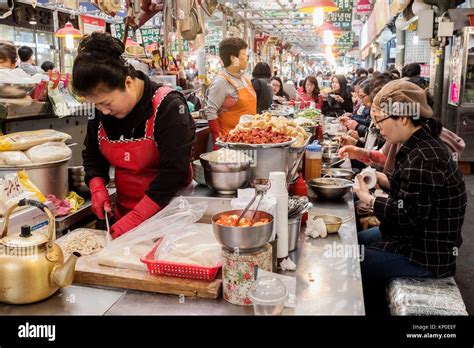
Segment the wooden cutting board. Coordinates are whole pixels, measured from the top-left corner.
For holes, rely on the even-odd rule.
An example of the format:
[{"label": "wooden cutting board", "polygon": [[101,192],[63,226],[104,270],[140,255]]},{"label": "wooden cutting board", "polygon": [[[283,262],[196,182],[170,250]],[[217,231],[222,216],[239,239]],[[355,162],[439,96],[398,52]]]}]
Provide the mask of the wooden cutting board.
[{"label": "wooden cutting board", "polygon": [[[221,271],[212,282],[151,275],[148,272],[110,267],[99,265],[98,260],[98,254],[83,256],[78,259],[75,270],[74,283],[111,287],[160,293],[212,299],[216,299],[220,296],[222,285]],[[56,242],[61,246],[63,237]]]},{"label": "wooden cutting board", "polygon": [[81,257],[76,264],[74,283],[114,287],[119,288],[161,293],[213,299],[218,298],[221,292],[222,278],[220,273],[213,282],[150,275],[146,272],[103,266],[98,264],[96,255]]}]

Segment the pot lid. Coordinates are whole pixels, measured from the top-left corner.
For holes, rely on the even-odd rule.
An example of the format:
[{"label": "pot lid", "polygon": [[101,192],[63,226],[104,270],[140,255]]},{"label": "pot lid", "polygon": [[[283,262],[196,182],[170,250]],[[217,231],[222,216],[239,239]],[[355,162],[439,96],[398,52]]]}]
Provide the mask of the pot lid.
[{"label": "pot lid", "polygon": [[31,232],[31,227],[26,225],[21,227],[21,233],[10,234],[0,240],[3,245],[10,247],[15,247],[19,248],[39,246],[47,242],[49,238],[44,234],[40,232]]}]

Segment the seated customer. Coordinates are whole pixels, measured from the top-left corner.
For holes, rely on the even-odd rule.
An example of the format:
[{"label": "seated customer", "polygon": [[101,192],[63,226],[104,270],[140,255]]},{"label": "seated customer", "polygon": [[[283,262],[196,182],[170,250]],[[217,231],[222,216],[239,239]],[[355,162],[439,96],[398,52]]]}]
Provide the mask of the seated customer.
[{"label": "seated customer", "polygon": [[433,118],[432,111],[427,103],[424,91],[413,83],[397,79],[385,85],[375,97],[372,106],[372,118],[387,142],[393,144],[402,144],[396,156],[395,168],[390,178],[381,173],[377,174],[379,186],[388,192],[388,198],[373,197],[361,177],[357,177],[359,188],[354,189],[359,199],[370,206],[381,223],[379,227],[360,232],[358,236],[360,244],[365,244],[364,258],[360,265],[367,311],[372,312],[385,309],[385,287],[392,278],[403,277],[445,277],[455,274],[457,252],[462,242],[461,233],[467,201],[464,179],[457,162],[457,157],[451,155],[447,147],[440,138],[441,124]]}]

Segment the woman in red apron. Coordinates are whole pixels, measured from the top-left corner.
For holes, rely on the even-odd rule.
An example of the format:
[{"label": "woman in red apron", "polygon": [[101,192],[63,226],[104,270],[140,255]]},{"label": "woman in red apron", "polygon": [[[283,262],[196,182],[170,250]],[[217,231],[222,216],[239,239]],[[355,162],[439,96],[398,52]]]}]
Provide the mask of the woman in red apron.
[{"label": "woman in red apron", "polygon": [[254,115],[257,111],[257,100],[255,91],[250,81],[245,77],[243,72],[247,69],[248,63],[247,50],[247,45],[245,41],[239,38],[232,37],[222,40],[219,45],[219,54],[225,68],[220,72],[212,82],[207,93],[207,101],[205,112],[214,141],[218,138],[220,133],[224,134],[235,127],[239,122],[241,116],[246,114]]},{"label": "woman in red apron", "polygon": [[151,82],[145,74],[136,70],[123,59],[124,46],[120,41],[105,33],[94,33],[81,41],[73,70],[73,83],[75,91],[89,102],[96,104],[95,116],[89,120],[83,159],[86,175],[86,182],[91,190],[93,211],[100,219],[104,219],[104,212],[112,212],[110,200],[106,185],[109,180],[109,166],[115,166],[116,208],[114,212],[115,222],[111,227],[112,238],[116,238],[137,226],[155,214],[169,202],[180,188],[190,183],[193,174],[190,165],[192,145],[195,139],[195,126],[184,98],[180,93]]}]

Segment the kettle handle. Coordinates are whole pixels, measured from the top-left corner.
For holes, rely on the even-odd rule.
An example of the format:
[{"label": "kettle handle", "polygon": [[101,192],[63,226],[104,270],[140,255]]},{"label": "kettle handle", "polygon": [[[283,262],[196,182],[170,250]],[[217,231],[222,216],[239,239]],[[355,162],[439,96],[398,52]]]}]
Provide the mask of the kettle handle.
[{"label": "kettle handle", "polygon": [[54,232],[55,226],[54,217],[52,213],[48,207],[42,203],[34,200],[22,199],[17,203],[11,206],[6,212],[4,216],[4,222],[2,230],[1,238],[5,237],[8,233],[8,229],[9,221],[10,216],[16,208],[29,205],[29,206],[33,206],[41,210],[47,214],[48,218],[48,241],[52,241],[54,236]]}]

